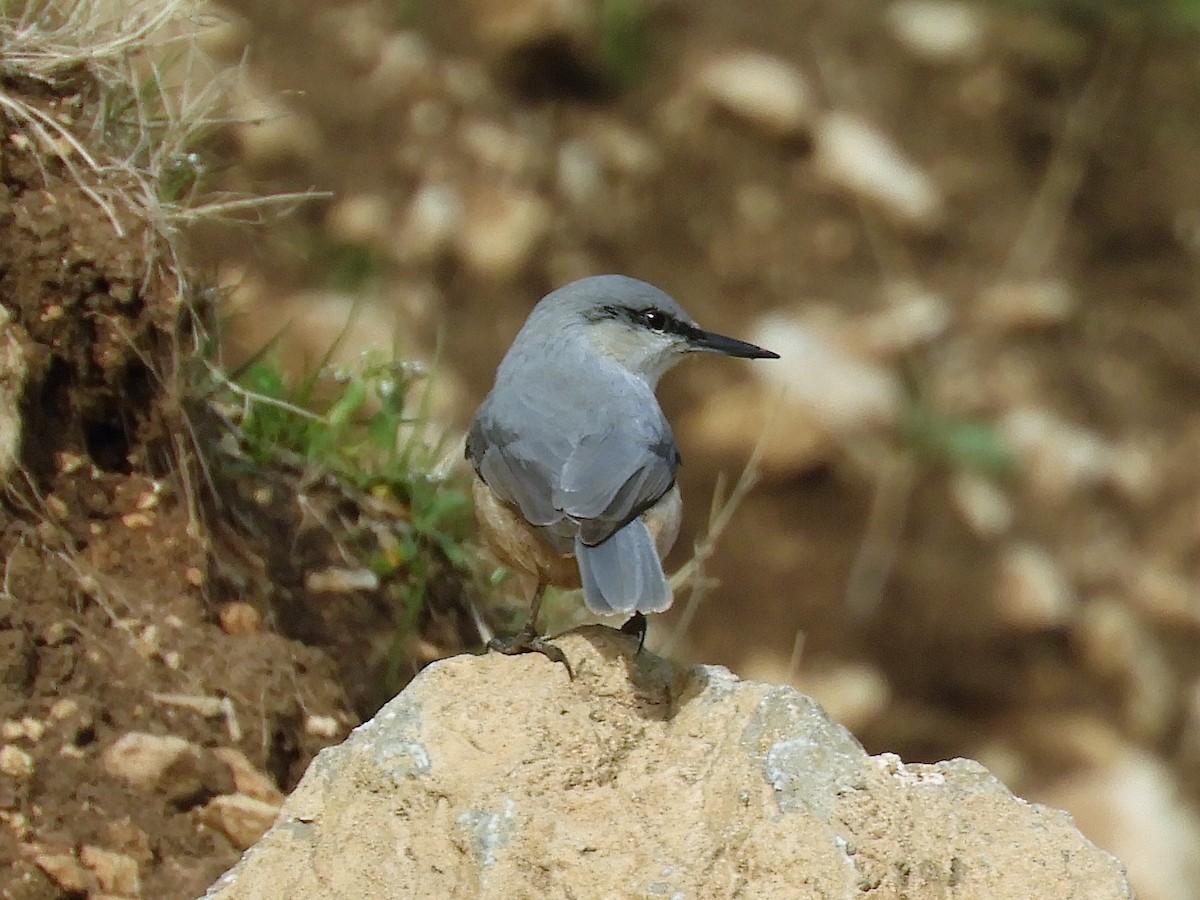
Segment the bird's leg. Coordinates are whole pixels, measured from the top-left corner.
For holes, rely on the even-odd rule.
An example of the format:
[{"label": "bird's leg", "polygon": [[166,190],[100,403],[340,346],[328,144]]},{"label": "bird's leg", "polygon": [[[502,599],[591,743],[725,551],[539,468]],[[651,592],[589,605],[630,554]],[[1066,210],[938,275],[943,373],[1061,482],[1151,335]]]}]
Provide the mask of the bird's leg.
[{"label": "bird's leg", "polygon": [[643,649],[648,628],[648,621],[645,615],[639,611],[635,611],[629,620],[622,625],[619,629],[621,633],[636,637],[638,641],[637,653],[640,653]]},{"label": "bird's leg", "polygon": [[515,635],[506,638],[494,637],[488,643],[488,648],[506,655],[514,655],[534,652],[542,654],[551,660],[563,664],[573,681],[573,671],[563,651],[540,634],[537,628],[537,619],[539,614],[545,588],[545,584],[539,583],[532,601],[530,616],[524,628]]}]

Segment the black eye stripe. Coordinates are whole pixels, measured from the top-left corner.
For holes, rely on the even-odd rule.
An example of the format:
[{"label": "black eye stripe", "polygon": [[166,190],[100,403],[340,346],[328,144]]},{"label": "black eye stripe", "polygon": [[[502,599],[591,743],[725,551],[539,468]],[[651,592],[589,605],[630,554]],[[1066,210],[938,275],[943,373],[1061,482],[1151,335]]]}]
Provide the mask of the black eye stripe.
[{"label": "black eye stripe", "polygon": [[702,333],[695,326],[680,320],[660,308],[651,306],[638,309],[614,305],[605,305],[585,316],[590,321],[599,321],[605,319],[624,319],[632,324],[658,332],[672,334],[691,339]]}]

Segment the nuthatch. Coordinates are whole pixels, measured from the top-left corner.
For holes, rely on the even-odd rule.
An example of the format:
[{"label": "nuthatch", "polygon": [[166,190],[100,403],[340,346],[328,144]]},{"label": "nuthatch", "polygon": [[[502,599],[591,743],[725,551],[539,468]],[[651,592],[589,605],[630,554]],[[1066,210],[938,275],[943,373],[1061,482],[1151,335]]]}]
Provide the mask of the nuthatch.
[{"label": "nuthatch", "polygon": [[562,652],[539,634],[536,624],[543,592],[548,584],[582,588],[586,606],[594,614],[631,616],[621,630],[645,638],[645,613],[664,612],[672,603],[672,592],[661,562],[677,536],[682,511],[676,476],[681,460],[671,429],[654,395],[657,379],[689,353],[704,351],[745,358],[778,358],[777,354],[748,343],[702,330],[671,297],[647,283],[617,274],[585,278],[551,292],[536,305],[499,366],[494,386],[477,411],[466,442],[466,454],[478,476],[474,486],[476,511],[484,537],[502,562],[537,581],[526,628],[513,638],[492,640],[488,646],[505,653],[540,652],[570,668]]}]

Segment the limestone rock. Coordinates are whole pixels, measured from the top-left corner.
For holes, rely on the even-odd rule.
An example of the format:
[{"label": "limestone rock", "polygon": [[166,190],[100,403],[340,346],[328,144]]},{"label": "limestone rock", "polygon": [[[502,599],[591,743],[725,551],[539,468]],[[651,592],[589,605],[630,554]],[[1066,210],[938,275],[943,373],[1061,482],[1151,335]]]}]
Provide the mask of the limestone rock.
[{"label": "limestone rock", "polygon": [[802,134],[810,127],[814,112],[814,103],[811,89],[801,73],[785,60],[758,52],[741,52],[718,56],[699,65],[695,89],[705,101],[758,128],[769,136],[786,138]]},{"label": "limestone rock", "polygon": [[557,638],[577,676],[542,657],[462,656],[433,664],[344,743],[319,754],[269,833],[206,894],[212,900],[338,897],[757,897],[934,896],[949,898],[1130,898],[1120,863],[1083,839],[1065,814],[1018,800],[978,764],[967,760],[909,766],[890,754],[872,758],[812,700],[790,688],[740,680],[718,667],[677,668],[647,652],[635,657],[629,638],[594,625]]}]

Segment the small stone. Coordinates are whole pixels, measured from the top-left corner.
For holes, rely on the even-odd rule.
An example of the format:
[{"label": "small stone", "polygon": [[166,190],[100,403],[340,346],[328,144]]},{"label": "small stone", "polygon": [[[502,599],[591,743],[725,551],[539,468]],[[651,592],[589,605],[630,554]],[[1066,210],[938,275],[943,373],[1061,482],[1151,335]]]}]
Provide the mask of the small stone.
[{"label": "small stone", "polygon": [[552,220],[552,210],[540,196],[529,192],[499,188],[480,191],[469,201],[463,225],[457,236],[457,250],[464,263],[480,278],[498,281],[512,280],[526,268],[535,252],[549,231]]},{"label": "small stone", "polygon": [[204,571],[198,567],[194,566],[190,566],[185,569],[184,574],[185,581],[194,587],[202,587],[206,582],[206,576]]},{"label": "small stone", "polygon": [[362,194],[342,199],[329,210],[325,220],[326,229],[334,240],[345,244],[370,246],[380,243],[391,231],[389,203],[379,194]]},{"label": "small stone", "polygon": [[981,476],[959,471],[951,480],[950,491],[955,507],[972,531],[981,538],[993,538],[1004,534],[1011,528],[1014,512],[1011,501],[995,482]]},{"label": "small stone", "polygon": [[305,578],[305,586],[308,591],[315,593],[326,593],[347,594],[359,591],[373,591],[379,589],[379,577],[371,569],[348,569],[337,567],[329,567],[324,569],[308,573]]},{"label": "small stone", "polygon": [[64,891],[74,894],[86,894],[92,885],[87,872],[74,855],[70,853],[39,853],[33,857],[34,863],[56,884]]},{"label": "small stone", "polygon": [[237,636],[243,636],[260,633],[263,627],[261,614],[255,607],[248,603],[240,601],[232,601],[222,605],[218,612],[218,621],[222,630],[227,634]]},{"label": "small stone", "polygon": [[149,512],[139,511],[125,514],[121,518],[123,524],[130,529],[146,529],[151,527],[155,520],[154,516]]},{"label": "small stone", "polygon": [[432,182],[423,185],[414,193],[393,245],[393,254],[400,263],[428,263],[438,258],[451,244],[460,225],[464,219],[465,207],[457,190],[447,183]]},{"label": "small stone", "polygon": [[772,315],[762,320],[753,328],[749,340],[781,354],[774,365],[753,367],[753,374],[768,384],[786,390],[785,403],[803,408],[828,432],[835,434],[894,423],[901,405],[903,391],[898,377],[891,370],[855,353],[843,335],[844,324],[836,320],[826,323],[792,316]]},{"label": "small stone", "polygon": [[977,58],[983,48],[986,25],[983,11],[980,6],[952,0],[899,0],[888,7],[887,20],[897,41],[919,59],[933,63],[967,62]]},{"label": "small stone", "polygon": [[901,223],[925,230],[935,228],[944,218],[944,197],[931,177],[897,148],[894,142],[861,117],[852,114],[834,112],[822,117],[816,126],[814,164],[817,172],[827,180],[846,189],[878,207]]},{"label": "small stone", "polygon": [[1074,292],[1066,282],[1060,279],[998,282],[981,291],[976,308],[976,315],[981,322],[1006,332],[1039,330],[1061,325],[1074,314],[1077,304]]},{"label": "small stone", "polygon": [[1104,483],[1111,473],[1114,449],[1112,444],[1099,435],[1083,427],[1063,421],[1048,411],[1037,407],[1017,407],[1006,414],[1000,422],[1000,429],[1007,443],[1016,452],[1033,488],[1047,501],[1056,503],[1072,491]]},{"label": "small stone", "polygon": [[557,179],[558,190],[563,197],[573,204],[582,205],[594,199],[603,187],[604,180],[601,162],[593,147],[588,142],[581,140],[568,140],[561,145],[558,156]]},{"label": "small stone", "polygon": [[342,726],[336,717],[332,716],[310,714],[305,717],[304,724],[305,733],[312,737],[325,738],[337,737],[343,730]]},{"label": "small stone", "polygon": [[79,861],[92,872],[102,890],[119,896],[136,897],[141,895],[140,868],[136,860],[124,854],[85,844],[79,851]]},{"label": "small stone", "polygon": [[0,750],[0,774],[21,781],[30,779],[34,772],[34,759],[30,754],[13,745],[4,745]]},{"label": "small stone", "polygon": [[811,125],[814,107],[811,87],[799,71],[782,59],[759,52],[741,52],[721,56],[699,65],[696,79],[696,88],[701,97],[713,105],[757,127],[770,136],[784,138],[802,135]]},{"label": "small stone", "polygon": [[141,732],[128,732],[103,751],[102,760],[105,770],[114,777],[137,789],[147,791],[163,790],[172,796],[186,796],[195,792],[200,787],[200,748],[187,740],[173,735],[158,735]]},{"label": "small stone", "polygon": [[393,101],[427,80],[433,65],[433,51],[428,41],[417,31],[403,31],[389,34],[383,41],[379,49],[377,62],[369,77],[364,93],[374,98],[377,104]]},{"label": "small stone", "polygon": [[14,741],[24,737],[24,729],[22,725],[19,721],[8,719],[0,723],[0,739],[8,741]]},{"label": "small stone", "polygon": [[60,722],[72,717],[78,713],[80,708],[78,702],[71,698],[61,698],[54,701],[49,710],[48,715],[51,720]]},{"label": "small stone", "polygon": [[254,844],[272,825],[279,811],[280,804],[267,802],[238,793],[214,797],[197,815],[200,821],[224,833],[238,849],[245,850]]},{"label": "small stone", "polygon": [[237,749],[226,747],[213,749],[213,755],[228,766],[232,775],[237,793],[278,806],[285,798],[273,779],[253,765],[246,755]]},{"label": "small stone", "polygon": [[951,306],[945,298],[913,282],[899,281],[886,284],[884,292],[887,306],[867,316],[855,325],[855,343],[872,356],[879,359],[894,359],[928,345],[942,336],[950,326],[952,319]]},{"label": "small stone", "polygon": [[1075,610],[1076,600],[1075,593],[1061,568],[1045,548],[1029,542],[1014,542],[1002,552],[996,590],[996,609],[1003,623],[1022,630],[1039,630],[1055,628],[1067,623]]}]

